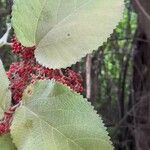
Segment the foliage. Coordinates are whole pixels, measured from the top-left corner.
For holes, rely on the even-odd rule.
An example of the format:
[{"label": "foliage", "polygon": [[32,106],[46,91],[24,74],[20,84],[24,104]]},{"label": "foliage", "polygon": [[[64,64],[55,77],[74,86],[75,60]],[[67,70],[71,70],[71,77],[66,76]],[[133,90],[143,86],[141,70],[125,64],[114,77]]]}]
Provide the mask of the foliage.
[{"label": "foliage", "polygon": [[84,149],[89,150],[93,149],[94,150],[98,149],[109,150],[113,149],[110,142],[105,128],[101,120],[87,101],[79,94],[77,94],[70,90],[69,88],[54,81],[48,81],[39,81],[33,85],[30,85],[26,90],[23,97],[23,103],[20,107],[16,112],[13,123],[11,128],[11,132],[14,142],[19,150],[24,149],[31,150],[35,149],[38,150],[45,149],[60,150],[73,149],[80,150]]},{"label": "foliage", "polygon": [[1,136],[0,137],[0,147],[4,149],[2,150],[17,150],[15,146],[12,142],[12,140],[10,136],[10,134],[6,134]]},{"label": "foliage", "polygon": [[19,0],[15,0],[15,4],[13,8],[13,25],[16,34],[18,38],[24,46],[29,47],[36,45],[35,56],[38,62],[43,65],[50,68],[65,68],[78,61],[84,56],[89,53],[98,48],[110,35],[117,24],[122,15],[123,9],[123,5],[122,0],[106,0],[108,1],[100,0],[95,0],[91,1],[87,0],[81,0],[74,2],[73,0],[64,2],[59,0],[55,1],[50,0],[40,1],[34,1],[36,0],[29,1]]},{"label": "foliage", "polygon": [[69,68],[65,69],[51,69],[44,67],[36,62],[34,55],[35,47],[23,47],[21,43],[17,41],[16,37],[15,36],[12,40],[12,52],[17,55],[22,59],[22,61],[16,62],[11,64],[10,67],[9,71],[7,73],[8,77],[11,82],[10,87],[12,94],[13,101],[14,103],[18,103],[21,100],[23,92],[28,85],[32,82],[32,83],[38,81],[36,80],[45,79],[55,79],[55,80],[67,85],[71,87],[70,88],[77,92],[81,92],[83,91],[82,84],[82,80],[79,74],[75,73],[74,71]]},{"label": "foliage", "polygon": [[1,118],[2,120],[3,114],[10,105],[11,103],[11,93],[9,89],[8,90],[9,86],[9,81],[6,75],[5,71],[3,67],[3,65],[0,59],[0,80],[1,78],[0,87],[1,87],[0,94],[0,120]]},{"label": "foliage", "polygon": [[[91,55],[91,81],[90,79],[91,85],[91,99],[89,99],[92,103],[100,115],[101,114],[103,117],[103,119],[108,129],[116,150],[125,149],[123,150],[132,149],[131,146],[132,145],[134,150],[134,140],[132,134],[133,133],[130,127],[133,125],[132,119],[131,113],[127,113],[134,109],[134,102],[133,104],[134,99],[133,80],[134,77],[133,72],[133,58],[135,55],[134,51],[137,38],[136,29],[137,31],[137,16],[132,8],[131,2],[128,0],[126,0],[126,8],[124,12],[123,17],[114,32],[104,45],[102,46],[96,51]],[[86,81],[86,77],[88,73],[86,72],[87,66],[86,67],[87,59],[83,58],[82,61],[73,66],[74,69],[82,74],[83,80]],[[84,81],[84,88],[87,89],[87,86]],[[84,95],[86,95],[86,91],[85,89]]]},{"label": "foliage", "polygon": [[[73,0],[67,1],[59,1],[45,0],[44,2],[40,0],[25,1],[21,0],[15,0],[13,8],[12,17],[13,26],[17,37],[12,40],[12,52],[22,57],[21,61],[12,64],[7,74],[10,81],[10,87],[12,94],[11,103],[4,113],[4,116],[0,123],[2,138],[0,138],[0,143],[8,145],[6,150],[10,150],[9,145],[13,144],[10,138],[9,131],[18,150],[43,149],[56,150],[71,149],[77,150],[79,149],[94,150],[102,148],[104,150],[112,150],[113,148],[106,130],[100,117],[95,112],[87,100],[82,97],[78,92],[82,91],[81,81],[78,74],[77,74],[72,70],[58,68],[65,68],[78,61],[85,55],[91,52],[103,43],[113,30],[121,17],[123,10],[123,1],[117,0],[109,0],[105,1],[95,0],[91,1],[87,0],[79,0],[75,3]],[[8,144],[3,139],[8,138]],[[109,69],[111,69],[112,65],[109,65]]]}]

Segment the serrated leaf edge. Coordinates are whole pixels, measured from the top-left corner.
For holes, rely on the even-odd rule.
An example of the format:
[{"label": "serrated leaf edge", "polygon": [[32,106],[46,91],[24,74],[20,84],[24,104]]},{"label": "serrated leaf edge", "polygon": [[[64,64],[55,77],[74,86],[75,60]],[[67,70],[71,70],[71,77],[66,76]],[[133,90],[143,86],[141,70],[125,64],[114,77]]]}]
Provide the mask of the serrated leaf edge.
[{"label": "serrated leaf edge", "polygon": [[[44,64],[38,59],[36,55],[37,55],[36,53],[38,53],[38,51],[36,48],[35,51],[35,57],[37,62],[43,66],[49,68],[55,69],[59,69],[63,68],[61,69],[69,67],[77,63],[78,62],[79,62],[87,55],[92,53],[98,49],[98,47],[94,46],[96,47],[92,49],[94,50],[88,50],[88,52],[83,52],[82,55],[79,56],[75,59],[71,61],[73,63],[69,64],[71,63],[66,63],[69,65],[61,65],[63,66],[59,65],[56,67],[50,67],[49,65],[45,64]],[[120,22],[123,15],[124,9],[123,5],[122,8],[122,12],[120,13],[120,17],[117,17],[121,19],[118,19],[118,23],[116,23],[116,26],[115,24],[111,33],[108,37],[104,38],[104,42],[102,42],[102,43],[99,47],[103,45],[107,40],[108,39],[110,38],[113,33],[113,32],[115,29],[119,24],[119,22]],[[12,9],[12,16],[13,14],[14,11],[13,11],[15,7],[15,4],[13,4]],[[35,45],[31,44],[30,46],[36,46],[36,47],[39,45]],[[14,31],[16,31],[16,29],[13,25]],[[13,23],[13,18],[12,20],[12,25]],[[17,35],[16,36],[17,38]],[[19,38],[18,39],[19,41]]]},{"label": "serrated leaf edge", "polygon": [[[94,113],[96,118],[97,117],[99,119],[101,119],[103,127],[100,128],[104,128],[103,129],[108,137],[107,142],[111,145],[112,145],[113,148],[113,144],[110,137],[106,127],[103,121],[103,120],[96,110],[95,110],[93,105],[90,103],[92,102],[90,102],[79,93],[76,92],[68,86],[66,85],[68,84],[64,84],[57,81],[55,79],[49,80],[43,79],[45,80],[38,80],[38,81],[34,83],[32,83],[28,86],[34,85],[38,82],[52,81],[50,82],[55,83],[61,86],[63,86],[67,89],[74,93],[78,96],[82,97],[82,101],[87,103],[92,110],[93,111],[93,115]],[[13,135],[12,135],[10,130],[10,135],[11,135],[12,141],[15,145],[17,147],[14,140]],[[20,105],[21,107],[23,105],[23,101]],[[25,92],[24,94],[23,92],[23,98],[24,96]],[[26,90],[28,87],[27,85],[27,87]]]},{"label": "serrated leaf edge", "polygon": [[72,64],[68,63],[68,65],[64,65],[64,66],[59,65],[58,67],[50,67],[49,65],[45,64],[44,64],[38,59],[36,55],[37,55],[36,52],[37,54],[39,50],[35,49],[35,56],[37,63],[38,63],[47,68],[58,69],[64,69],[68,67],[70,67],[75,64],[79,62],[85,57],[87,56],[85,55],[91,54],[95,51],[97,51],[97,49],[105,43],[107,42],[107,41],[112,35],[114,31],[119,24],[122,18],[121,16],[123,16],[124,8],[122,11],[122,15],[120,15],[120,18],[118,22],[114,27],[111,34],[107,37],[105,39],[103,43],[102,41],[102,44],[98,47],[93,48],[93,50],[89,50],[88,52],[81,53],[83,54],[81,55],[75,59],[73,61],[72,59]]}]

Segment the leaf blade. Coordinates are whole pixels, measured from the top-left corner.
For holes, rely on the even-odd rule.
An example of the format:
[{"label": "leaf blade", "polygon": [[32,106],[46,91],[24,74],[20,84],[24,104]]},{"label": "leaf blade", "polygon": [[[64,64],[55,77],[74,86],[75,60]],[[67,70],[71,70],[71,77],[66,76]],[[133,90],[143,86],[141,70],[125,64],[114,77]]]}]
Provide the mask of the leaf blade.
[{"label": "leaf blade", "polygon": [[8,134],[2,135],[0,135],[0,147],[4,150],[17,150],[15,146],[12,142],[12,140],[9,133]]},{"label": "leaf blade", "polygon": [[[25,150],[35,149],[56,150],[67,150],[65,149],[73,150],[71,149],[78,150],[92,150],[90,149],[96,150],[97,148],[101,148],[104,150],[112,150],[113,148],[109,139],[108,135],[101,119],[96,115],[91,106],[82,96],[72,91],[67,87],[56,82],[52,81],[39,81],[31,88],[30,86],[30,91],[32,88],[32,95],[25,94],[23,100],[23,104],[17,111],[11,128],[11,132],[14,142],[17,146],[18,150],[24,149]],[[30,140],[34,138],[36,140]]]},{"label": "leaf blade", "polygon": [[0,94],[0,118],[4,117],[3,116],[3,114],[11,103],[11,93],[9,89],[8,90],[9,86],[9,81],[6,75],[6,73],[1,60],[0,61],[0,81],[1,79],[0,86],[1,87]]},{"label": "leaf blade", "polygon": [[[27,21],[29,25],[24,25],[24,22],[20,25],[19,10],[14,9],[13,14],[13,21],[16,34],[20,41],[26,46],[32,46],[36,44],[37,48],[35,52],[35,56],[38,62],[43,65],[50,68],[65,68],[78,61],[84,56],[88,53],[90,53],[95,50],[107,40],[107,39],[113,31],[122,15],[123,9],[123,0],[76,0],[58,0],[54,1],[50,0],[45,0],[43,5],[41,1],[42,8],[38,8],[35,12],[28,6],[28,2],[24,1],[28,7],[24,8],[23,6],[19,9],[23,9],[26,11],[33,12],[33,14],[38,10],[38,15],[22,14],[28,16],[27,18],[31,21]],[[21,5],[22,1],[16,1],[14,7]],[[32,26],[33,24],[34,32],[29,27],[29,31],[32,31],[28,33],[25,32],[28,30],[28,26]],[[30,2],[33,6],[34,1]],[[22,31],[25,36],[21,35]],[[35,22],[31,20],[37,19]],[[28,39],[25,42],[25,37]],[[32,44],[28,41],[33,41]],[[38,7],[35,3],[34,6]],[[32,36],[27,34],[32,34]],[[21,27],[18,26],[21,25]]]}]

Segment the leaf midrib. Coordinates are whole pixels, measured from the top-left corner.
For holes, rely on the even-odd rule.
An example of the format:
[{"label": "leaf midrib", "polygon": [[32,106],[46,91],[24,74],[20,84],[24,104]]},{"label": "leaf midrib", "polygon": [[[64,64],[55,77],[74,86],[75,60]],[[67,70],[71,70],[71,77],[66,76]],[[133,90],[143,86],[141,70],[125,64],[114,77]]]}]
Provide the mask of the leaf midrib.
[{"label": "leaf midrib", "polygon": [[[43,11],[44,7],[46,3],[46,0],[43,2],[43,6],[41,8],[38,19],[37,18],[37,22],[34,33],[34,43],[36,46],[36,37],[38,26],[38,22],[39,24],[40,17]],[[41,2],[40,1],[40,3],[41,3]]]}]

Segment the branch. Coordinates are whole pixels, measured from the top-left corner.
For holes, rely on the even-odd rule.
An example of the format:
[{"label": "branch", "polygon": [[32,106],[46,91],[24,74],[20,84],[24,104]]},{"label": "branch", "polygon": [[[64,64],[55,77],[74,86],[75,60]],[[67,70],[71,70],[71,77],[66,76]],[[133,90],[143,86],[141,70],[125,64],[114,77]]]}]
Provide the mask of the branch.
[{"label": "branch", "polygon": [[150,15],[149,14],[144,8],[139,1],[140,0],[134,0],[137,5],[141,11],[150,22]]}]

